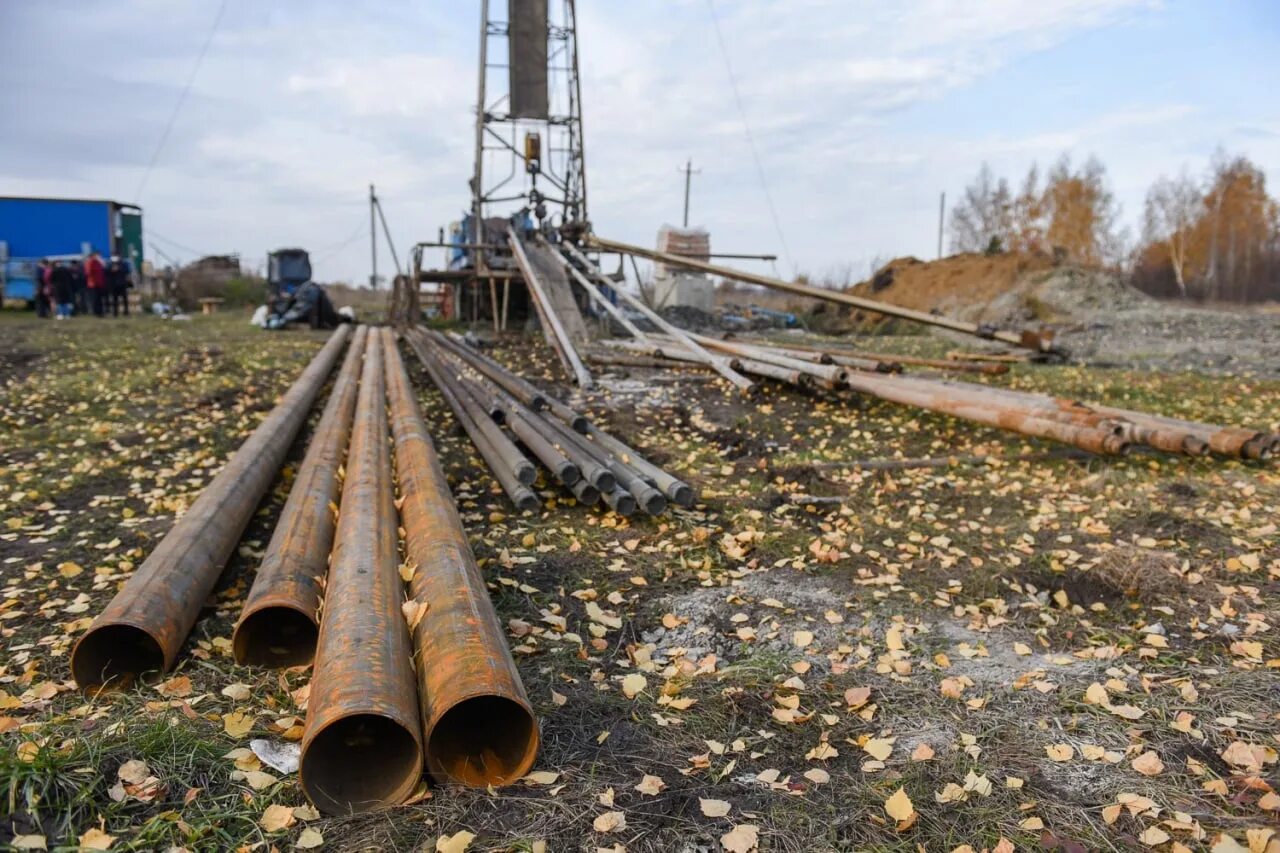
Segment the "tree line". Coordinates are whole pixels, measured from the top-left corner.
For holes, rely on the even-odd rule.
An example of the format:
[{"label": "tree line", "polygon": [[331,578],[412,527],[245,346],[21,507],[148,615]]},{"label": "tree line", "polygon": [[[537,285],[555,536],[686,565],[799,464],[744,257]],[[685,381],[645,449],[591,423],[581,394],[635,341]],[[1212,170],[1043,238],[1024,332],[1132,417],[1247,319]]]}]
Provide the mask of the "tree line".
[{"label": "tree line", "polygon": [[1144,205],[1140,234],[1135,240],[1119,222],[1120,209],[1109,187],[1105,167],[1094,156],[1076,167],[1065,154],[1042,176],[1034,163],[1016,191],[984,163],[952,212],[950,222],[952,250],[958,252],[1049,254],[1065,262],[1116,269],[1149,295],[1197,300],[1249,302],[1280,299],[1280,205],[1267,194],[1264,172],[1244,156],[1229,157],[1219,151],[1201,177],[1184,171],[1176,177],[1162,176],[1149,188]]}]

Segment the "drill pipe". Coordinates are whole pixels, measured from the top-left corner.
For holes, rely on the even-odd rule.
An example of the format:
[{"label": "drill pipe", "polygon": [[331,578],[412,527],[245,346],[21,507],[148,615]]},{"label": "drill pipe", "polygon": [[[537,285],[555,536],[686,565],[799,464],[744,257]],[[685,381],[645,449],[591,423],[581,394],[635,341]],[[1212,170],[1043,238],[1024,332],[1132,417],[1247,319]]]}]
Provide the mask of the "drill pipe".
[{"label": "drill pipe", "polygon": [[1009,365],[1001,363],[981,363],[970,361],[962,361],[850,350],[838,347],[831,348],[788,342],[785,346],[790,349],[817,352],[830,356],[834,363],[864,369],[868,369],[859,364],[850,362],[865,360],[888,365],[898,365],[898,370],[881,370],[878,372],[899,372],[902,365],[930,367],[946,371],[995,375],[1008,373]]},{"label": "drill pipe", "polygon": [[[556,399],[545,394],[483,353],[455,341],[447,341],[453,345],[453,351],[480,373],[493,380],[498,386],[534,411],[548,410],[573,428],[575,432],[586,433],[586,416],[580,414]],[[529,405],[520,394],[516,393],[512,388],[521,388],[528,394],[537,394],[543,401],[543,406],[537,407]]]},{"label": "drill pipe", "polygon": [[606,450],[631,467],[661,490],[670,500],[683,507],[692,507],[697,497],[692,487],[650,462],[630,447],[613,436],[590,424],[587,434]]},{"label": "drill pipe", "polygon": [[587,236],[587,247],[640,257],[674,266],[680,266],[829,302],[836,302],[874,312],[1000,341],[1039,352],[1050,353],[1057,352],[1052,344],[1052,333],[1045,330],[1037,331],[1028,329],[1018,332],[999,330],[988,326],[927,313],[859,296],[850,292],[828,290],[797,282],[792,282],[712,264],[700,260],[605,239],[592,234]]},{"label": "drill pipe", "polygon": [[465,375],[459,375],[458,380],[486,409],[491,415],[498,414],[494,421],[502,420],[513,433],[564,486],[571,487],[582,477],[580,467],[544,436],[539,425],[540,419],[517,401],[499,389],[491,389]]},{"label": "drill pipe", "polygon": [[373,331],[366,350],[348,459],[301,752],[299,776],[304,793],[315,806],[330,815],[369,811],[403,802],[418,784],[423,764],[422,735],[409,635],[403,610],[404,590],[398,570],[398,527],[388,433],[382,340],[390,330]]},{"label": "drill pipe", "polygon": [[838,383],[843,382],[849,372],[843,366],[817,363],[790,357],[773,349],[696,335],[695,339],[704,346],[741,357],[776,365],[780,367],[810,375],[818,379]]},{"label": "drill pipe", "polygon": [[538,726],[462,524],[441,465],[418,408],[407,373],[393,340],[384,340],[389,401],[407,564],[415,568],[409,582],[412,602],[426,609],[413,630],[428,772],[438,780],[450,780],[474,787],[506,785],[524,776],[536,759],[539,743]]},{"label": "drill pipe", "polygon": [[522,378],[508,372],[499,364],[483,354],[453,337],[419,326],[412,331],[426,341],[442,350],[457,357],[501,387],[527,407],[536,412],[546,409],[549,404],[549,398],[533,385]]},{"label": "drill pipe", "polygon": [[[475,369],[493,381],[529,408],[537,411],[547,407],[563,420],[572,424],[575,430],[581,432],[585,431],[587,419],[559,401],[542,393],[535,387],[494,360],[472,348],[442,335],[432,332],[431,339],[443,343]],[[544,401],[542,406],[531,405],[529,399],[535,396]]]},{"label": "drill pipe", "polygon": [[615,458],[605,449],[588,438],[573,431],[564,424],[547,417],[545,423],[560,436],[565,443],[575,446],[581,454],[603,466],[614,475],[616,482],[615,493],[619,490],[629,494],[635,499],[635,503],[651,515],[657,516],[667,508],[667,497],[645,480],[638,470]]},{"label": "drill pipe", "polygon": [[331,506],[339,501],[341,488],[338,472],[350,436],[368,327],[358,326],[267,548],[233,634],[233,651],[238,664],[280,667],[302,665],[312,662],[319,629],[318,609],[336,524]]},{"label": "drill pipe", "polygon": [[169,670],[252,515],[271,484],[350,335],[351,328],[345,324],[337,329],[278,403],[242,445],[78,641],[71,654],[72,676],[81,687],[124,686],[145,672]]},{"label": "drill pipe", "polygon": [[405,339],[436,386],[498,483],[515,506],[522,511],[535,509],[540,503],[537,497],[520,478],[512,467],[510,452],[523,457],[486,415],[482,420],[493,428],[510,449],[506,452],[501,452],[491,444],[487,434],[470,414],[466,406],[444,376],[446,370],[429,351],[424,341],[414,334],[406,334]]},{"label": "drill pipe", "polygon": [[1036,416],[1034,411],[1001,405],[999,398],[977,401],[950,394],[951,389],[941,388],[912,378],[866,373],[859,373],[849,377],[847,384],[852,389],[884,399],[1036,437],[1054,439],[1098,454],[1122,454],[1128,450],[1128,442],[1113,432],[1091,427],[1064,423]]}]

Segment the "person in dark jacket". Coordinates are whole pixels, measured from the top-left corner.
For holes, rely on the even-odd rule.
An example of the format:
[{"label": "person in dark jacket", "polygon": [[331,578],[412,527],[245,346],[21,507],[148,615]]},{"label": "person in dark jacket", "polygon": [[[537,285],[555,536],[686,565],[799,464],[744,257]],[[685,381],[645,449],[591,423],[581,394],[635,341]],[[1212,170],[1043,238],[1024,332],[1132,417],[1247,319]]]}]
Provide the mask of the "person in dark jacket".
[{"label": "person in dark jacket", "polygon": [[38,318],[48,318],[53,315],[52,302],[48,284],[49,260],[43,257],[36,265],[32,274],[35,305]]},{"label": "person in dark jacket", "polygon": [[87,290],[87,284],[82,263],[78,260],[72,260],[68,269],[72,280],[74,309],[76,314],[83,314],[88,313],[89,305]]},{"label": "person in dark jacket", "polygon": [[306,322],[314,329],[334,329],[339,323],[351,321],[337,312],[326,292],[313,281],[308,281],[297,288],[290,299],[282,305],[276,304],[275,313],[267,320],[266,329],[281,329],[290,323]]},{"label": "person in dark jacket", "polygon": [[112,255],[106,267],[106,279],[108,302],[112,316],[119,317],[122,307],[124,316],[129,316],[128,289],[132,287],[132,281],[128,264],[118,256]]},{"label": "person in dark jacket", "polygon": [[57,311],[56,316],[59,320],[70,318],[73,314],[75,297],[75,280],[71,269],[62,262],[56,262],[48,275]]}]

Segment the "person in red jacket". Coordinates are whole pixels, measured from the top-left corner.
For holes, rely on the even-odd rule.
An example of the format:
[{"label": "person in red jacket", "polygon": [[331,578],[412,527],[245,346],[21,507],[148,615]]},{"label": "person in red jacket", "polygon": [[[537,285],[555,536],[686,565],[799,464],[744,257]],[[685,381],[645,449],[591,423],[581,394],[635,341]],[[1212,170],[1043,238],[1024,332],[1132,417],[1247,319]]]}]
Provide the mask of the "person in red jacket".
[{"label": "person in red jacket", "polygon": [[100,317],[105,316],[106,278],[105,266],[98,252],[92,251],[86,261],[84,270],[91,308],[94,315]]}]

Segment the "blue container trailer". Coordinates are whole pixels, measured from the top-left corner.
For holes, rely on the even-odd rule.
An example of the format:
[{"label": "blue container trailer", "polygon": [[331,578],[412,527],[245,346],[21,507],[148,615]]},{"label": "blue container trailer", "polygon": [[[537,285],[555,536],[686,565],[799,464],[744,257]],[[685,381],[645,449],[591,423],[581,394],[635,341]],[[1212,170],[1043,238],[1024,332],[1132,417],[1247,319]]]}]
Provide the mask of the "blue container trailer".
[{"label": "blue container trailer", "polygon": [[140,270],[143,258],[142,212],[139,207],[108,200],[0,197],[0,305],[6,300],[22,300],[29,303],[34,300],[36,263],[42,258],[61,259],[83,258],[91,251],[97,251],[105,257],[115,254],[127,260],[134,271]]}]

